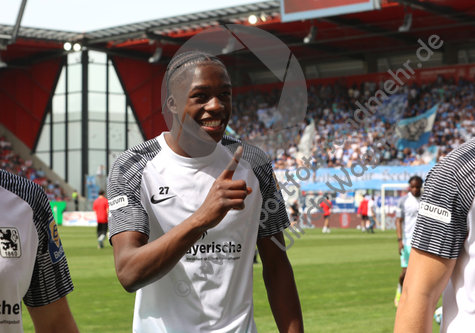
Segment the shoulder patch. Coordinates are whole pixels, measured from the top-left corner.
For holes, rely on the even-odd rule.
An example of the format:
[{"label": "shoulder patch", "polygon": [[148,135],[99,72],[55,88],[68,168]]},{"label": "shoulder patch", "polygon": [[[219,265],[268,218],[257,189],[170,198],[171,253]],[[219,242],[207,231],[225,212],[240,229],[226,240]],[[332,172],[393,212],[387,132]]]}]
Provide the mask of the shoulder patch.
[{"label": "shoulder patch", "polygon": [[450,223],[451,219],[451,213],[449,210],[430,204],[422,202],[421,202],[419,206],[419,214],[445,223]]},{"label": "shoulder patch", "polygon": [[128,199],[126,195],[121,195],[123,196],[118,196],[109,200],[109,209],[110,211],[115,210],[128,205]]},{"label": "shoulder patch", "polygon": [[5,258],[21,258],[21,248],[20,237],[19,233],[17,229],[13,227],[0,227],[0,255]]},{"label": "shoulder patch", "polygon": [[52,217],[49,223],[47,228],[48,234],[48,248],[51,259],[54,265],[56,263],[64,257],[64,252],[61,241],[59,237],[59,235],[56,222],[55,221]]}]

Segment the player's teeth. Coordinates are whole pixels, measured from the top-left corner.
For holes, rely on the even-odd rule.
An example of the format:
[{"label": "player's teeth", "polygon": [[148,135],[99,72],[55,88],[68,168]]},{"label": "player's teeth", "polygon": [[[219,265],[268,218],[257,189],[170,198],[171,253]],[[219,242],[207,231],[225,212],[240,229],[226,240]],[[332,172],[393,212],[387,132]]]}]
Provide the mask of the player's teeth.
[{"label": "player's teeth", "polygon": [[203,122],[203,125],[207,127],[216,127],[220,125],[221,121],[219,120],[215,121]]}]

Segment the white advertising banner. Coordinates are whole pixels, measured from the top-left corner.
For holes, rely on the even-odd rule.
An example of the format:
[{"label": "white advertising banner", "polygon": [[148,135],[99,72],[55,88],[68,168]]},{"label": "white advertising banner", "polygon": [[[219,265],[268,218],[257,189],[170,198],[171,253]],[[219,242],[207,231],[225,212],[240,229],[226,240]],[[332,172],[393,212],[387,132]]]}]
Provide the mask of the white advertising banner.
[{"label": "white advertising banner", "polygon": [[97,225],[97,219],[96,214],[94,211],[90,212],[85,212],[77,211],[75,212],[63,212],[63,226],[75,226],[96,227]]}]

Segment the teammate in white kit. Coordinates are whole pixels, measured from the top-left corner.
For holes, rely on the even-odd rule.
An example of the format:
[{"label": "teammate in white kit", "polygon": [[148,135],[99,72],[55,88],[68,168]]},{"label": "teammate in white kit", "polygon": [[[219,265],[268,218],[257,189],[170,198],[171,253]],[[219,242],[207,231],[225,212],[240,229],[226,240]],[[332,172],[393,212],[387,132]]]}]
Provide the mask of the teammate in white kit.
[{"label": "teammate in white kit", "polygon": [[409,179],[409,192],[399,200],[396,212],[396,226],[398,246],[398,252],[400,255],[401,266],[402,270],[399,277],[399,281],[396,292],[395,305],[397,308],[400,298],[405,276],[411,250],[411,242],[419,207],[421,192],[421,188],[423,184],[422,178],[418,176],[414,176]]},{"label": "teammate in white kit", "polygon": [[30,181],[0,169],[0,326],[0,333],[18,333],[23,332],[22,321],[22,311],[21,300],[25,303],[32,319],[37,333],[52,333],[57,332],[76,333],[78,330],[69,308],[66,297],[73,289],[68,267],[49,202],[45,193],[40,186]]},{"label": "teammate in white kit", "polygon": [[199,52],[188,52],[171,59],[166,75],[168,93],[167,106],[174,124],[170,131],[125,152],[117,159],[111,170],[108,187],[110,211],[109,226],[119,281],[129,293],[137,291],[134,313],[133,332],[257,332],[253,316],[253,259],[256,241],[262,261],[264,280],[273,314],[280,332],[303,332],[303,321],[292,269],[285,253],[273,241],[286,245],[281,231],[290,224],[280,192],[276,187],[270,162],[261,150],[223,135],[231,114],[231,83],[225,67],[218,58]]},{"label": "teammate in white kit", "polygon": [[475,139],[472,139],[450,153],[431,170],[426,180],[419,208],[417,220],[412,241],[412,249],[402,294],[396,317],[395,332],[432,332],[432,318],[442,291],[443,291],[443,315],[440,332],[445,333],[464,333],[473,332],[475,328],[475,210]]}]

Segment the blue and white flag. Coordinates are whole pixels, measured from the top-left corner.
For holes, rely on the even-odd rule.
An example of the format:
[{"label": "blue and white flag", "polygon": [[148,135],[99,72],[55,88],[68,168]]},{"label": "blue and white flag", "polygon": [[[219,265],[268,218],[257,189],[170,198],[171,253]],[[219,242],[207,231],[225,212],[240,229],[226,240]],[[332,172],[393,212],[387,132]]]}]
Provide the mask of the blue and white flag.
[{"label": "blue and white flag", "polygon": [[378,108],[378,113],[381,114],[386,122],[393,123],[398,121],[401,119],[405,109],[407,105],[407,92],[402,94],[398,94],[390,95],[388,99],[385,99],[382,106]]},{"label": "blue and white flag", "polygon": [[398,123],[398,127],[402,130],[402,135],[397,145],[399,150],[401,150],[407,147],[414,149],[420,148],[423,145],[428,143],[430,138],[437,111],[439,105],[438,103],[427,111],[419,116],[403,119]]}]

